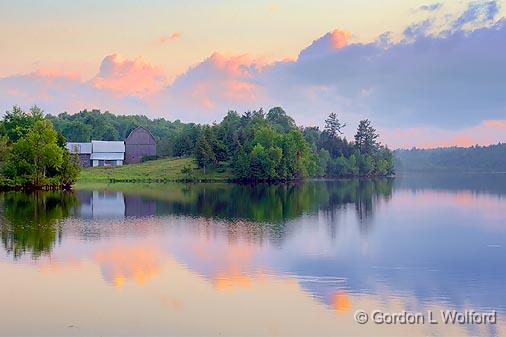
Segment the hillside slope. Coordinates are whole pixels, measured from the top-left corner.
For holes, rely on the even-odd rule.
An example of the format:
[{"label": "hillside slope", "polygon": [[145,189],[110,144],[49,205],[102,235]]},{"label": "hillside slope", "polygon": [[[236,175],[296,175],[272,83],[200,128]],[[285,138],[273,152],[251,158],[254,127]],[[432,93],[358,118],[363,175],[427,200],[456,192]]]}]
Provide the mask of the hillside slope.
[{"label": "hillside slope", "polygon": [[215,181],[226,181],[233,178],[231,173],[227,168],[219,169],[207,169],[205,175],[203,169],[198,168],[193,158],[169,158],[144,162],[139,164],[133,164],[115,167],[105,167],[83,168],[78,179],[77,184],[99,183],[108,183],[112,180],[121,181],[140,181],[144,180],[148,181],[180,181],[189,177],[182,173],[182,169],[186,166],[191,168],[191,177],[196,180]]}]

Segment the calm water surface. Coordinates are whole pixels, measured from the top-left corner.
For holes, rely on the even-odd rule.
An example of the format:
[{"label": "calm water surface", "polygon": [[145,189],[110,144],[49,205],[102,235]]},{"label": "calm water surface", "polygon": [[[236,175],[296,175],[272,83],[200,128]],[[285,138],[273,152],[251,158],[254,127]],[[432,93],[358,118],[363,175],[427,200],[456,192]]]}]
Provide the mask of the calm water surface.
[{"label": "calm water surface", "polygon": [[[93,336],[116,335],[207,335],[320,336],[485,336],[506,335],[506,175],[427,176],[421,175],[387,180],[365,181],[321,181],[271,186],[244,186],[224,184],[178,185],[113,185],[93,190],[80,189],[72,193],[53,192],[30,194],[0,193],[0,335],[74,335]],[[424,312],[448,309],[485,311],[496,310],[498,323],[494,325],[358,325],[352,317],[357,309],[396,312],[404,310]]]}]

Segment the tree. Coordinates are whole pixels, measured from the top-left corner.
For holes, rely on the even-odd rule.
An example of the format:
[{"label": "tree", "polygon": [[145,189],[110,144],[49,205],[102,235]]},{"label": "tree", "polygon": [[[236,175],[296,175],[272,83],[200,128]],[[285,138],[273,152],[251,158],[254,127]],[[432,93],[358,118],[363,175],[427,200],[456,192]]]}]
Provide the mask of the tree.
[{"label": "tree", "polygon": [[29,113],[24,112],[19,106],[13,106],[12,110],[5,113],[3,124],[4,132],[11,142],[15,142],[20,139],[24,137],[30,130],[36,122],[44,119],[43,112],[39,107],[35,106],[31,108]]},{"label": "tree", "polygon": [[271,109],[270,109],[266,116],[267,121],[273,125],[276,129],[282,132],[287,132],[291,130],[296,128],[296,125],[294,119],[286,114],[286,112],[280,107],[276,107]]},{"label": "tree", "polygon": [[181,173],[184,176],[186,181],[190,181],[193,180],[193,170],[191,166],[190,165],[186,165],[181,169]]},{"label": "tree", "polygon": [[52,125],[48,120],[40,120],[42,121],[37,121],[27,135],[26,140],[32,151],[32,159],[34,167],[34,177],[33,182],[35,186],[41,186],[45,181],[46,173],[48,168],[60,169],[63,162],[63,149],[57,145],[57,134]]},{"label": "tree", "polygon": [[214,153],[209,143],[204,135],[201,135],[198,140],[196,146],[195,155],[197,162],[199,166],[204,168],[204,174],[207,167],[216,164],[216,158]]},{"label": "tree", "polygon": [[5,157],[8,152],[9,148],[8,142],[8,138],[5,136],[1,136],[0,134],[0,163],[3,162]]},{"label": "tree", "polygon": [[337,117],[336,113],[331,113],[327,119],[325,121],[325,125],[324,132],[328,134],[331,138],[335,138],[340,137],[338,136],[342,134],[342,130],[346,125],[347,124],[342,124]]},{"label": "tree", "polygon": [[[57,188],[55,187],[68,188],[76,180],[80,169],[78,157],[69,153],[64,147],[65,143],[64,137],[55,130],[49,119],[39,119],[41,113],[36,109],[32,109],[31,116],[38,120],[25,132],[19,133],[24,135],[16,141],[8,145],[6,152],[3,157],[5,162],[2,167],[3,176],[9,180],[9,186],[18,187],[26,187],[43,188],[48,187]],[[21,126],[26,126],[26,116],[17,119]],[[12,124],[12,130],[21,130],[22,128]],[[17,120],[11,116],[10,122]],[[20,116],[19,111],[14,114]]]},{"label": "tree", "polygon": [[357,132],[354,137],[355,139],[355,147],[363,154],[373,154],[378,148],[380,144],[376,141],[380,134],[377,134],[375,129],[372,127],[371,122],[367,119],[360,121],[358,127]]}]

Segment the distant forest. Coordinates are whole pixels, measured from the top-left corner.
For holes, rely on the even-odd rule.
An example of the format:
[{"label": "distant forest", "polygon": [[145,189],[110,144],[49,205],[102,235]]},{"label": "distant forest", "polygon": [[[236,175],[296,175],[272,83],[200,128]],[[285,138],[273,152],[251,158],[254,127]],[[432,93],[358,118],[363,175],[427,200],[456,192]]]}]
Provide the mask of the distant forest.
[{"label": "distant forest", "polygon": [[506,172],[506,143],[500,143],[496,145],[484,146],[475,146],[467,148],[457,147],[430,149],[422,149],[398,150],[394,151],[396,171],[444,171],[467,172]]}]

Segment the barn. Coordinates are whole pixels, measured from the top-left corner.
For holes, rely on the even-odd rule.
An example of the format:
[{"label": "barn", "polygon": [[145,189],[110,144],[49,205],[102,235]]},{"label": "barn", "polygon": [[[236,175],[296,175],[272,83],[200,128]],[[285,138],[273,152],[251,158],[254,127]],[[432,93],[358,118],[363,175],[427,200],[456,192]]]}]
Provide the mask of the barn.
[{"label": "barn", "polygon": [[154,137],[148,130],[143,127],[139,126],[132,131],[129,135],[125,141],[125,163],[128,164],[136,163],[140,163],[144,157],[151,157],[156,155],[156,142]]},{"label": "barn", "polygon": [[125,145],[123,141],[98,141],[92,140],[92,146],[91,163],[93,167],[100,166],[119,166],[123,165],[125,154]]},{"label": "barn", "polygon": [[79,158],[80,164],[83,167],[89,167],[91,164],[92,144],[90,143],[82,143],[74,142],[72,143],[68,143],[67,142],[66,147],[70,153],[75,154],[77,154]]}]

